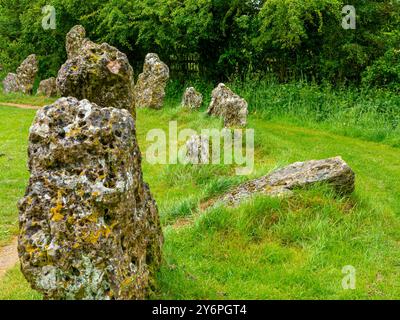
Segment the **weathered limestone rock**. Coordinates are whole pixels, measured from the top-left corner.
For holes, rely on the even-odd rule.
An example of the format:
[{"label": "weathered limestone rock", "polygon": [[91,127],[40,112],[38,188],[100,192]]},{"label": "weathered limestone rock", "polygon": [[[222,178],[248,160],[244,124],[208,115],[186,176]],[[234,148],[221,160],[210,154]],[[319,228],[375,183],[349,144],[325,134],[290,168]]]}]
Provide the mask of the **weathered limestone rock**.
[{"label": "weathered limestone rock", "polygon": [[212,93],[212,99],[207,112],[210,115],[221,116],[224,120],[225,127],[246,126],[247,121],[248,109],[248,104],[245,100],[234,93],[226,86],[222,83],[220,83],[217,88],[214,89]]},{"label": "weathered limestone rock", "polygon": [[57,96],[57,92],[56,79],[53,77],[50,78],[45,80],[43,80],[41,81],[38,88],[37,94],[39,95],[43,95],[47,97],[52,97]]},{"label": "weathered limestone rock", "polygon": [[8,73],[8,74],[4,80],[3,81],[3,89],[4,93],[9,93],[16,92],[18,91],[17,76],[15,73]]},{"label": "weathered limestone rock", "polygon": [[136,102],[136,107],[146,107],[156,109],[160,109],[162,108],[165,95],[165,88],[169,79],[169,69],[167,65],[160,60],[157,54],[153,53],[149,53],[146,57],[143,69],[143,73],[140,74],[135,88]]},{"label": "weathered limestone rock", "polygon": [[[134,89],[133,70],[126,55],[122,53],[117,49],[105,43],[99,45],[85,38],[77,53],[70,54],[71,56],[61,68],[58,73],[56,84],[61,96],[71,96],[80,100],[86,99],[102,107],[112,107],[120,109],[126,109],[134,115]],[[74,49],[77,42],[68,39],[75,39],[70,34],[67,38],[67,47],[69,41],[74,44],[69,46]],[[77,33],[71,31],[73,35]]]},{"label": "weathered limestone rock", "polygon": [[200,108],[203,100],[203,97],[201,93],[197,92],[195,88],[191,87],[187,88],[184,94],[181,105],[186,108],[192,109],[196,109]]},{"label": "weathered limestone rock", "polygon": [[86,31],[83,26],[79,25],[76,25],[69,31],[66,37],[66,50],[68,59],[70,59],[74,58],[79,55],[79,51],[83,44],[85,40],[86,35]]},{"label": "weathered limestone rock", "polygon": [[17,69],[17,81],[18,91],[19,91],[25,94],[31,94],[33,89],[35,78],[38,71],[38,61],[35,54],[31,54],[33,55],[28,56]]},{"label": "weathered limestone rock", "polygon": [[16,92],[21,92],[25,94],[31,94],[32,92],[35,79],[38,69],[38,61],[36,55],[32,54],[25,59],[17,69],[16,74],[10,72],[3,81],[3,89],[5,93]]},{"label": "weathered limestone rock", "polygon": [[232,205],[237,205],[242,201],[249,198],[253,195],[259,193],[271,196],[282,196],[291,194],[291,190],[295,189],[304,188],[319,183],[327,183],[331,185],[338,194],[345,195],[350,194],[354,191],[355,185],[355,175],[351,168],[343,161],[341,157],[337,157],[324,160],[313,160],[305,162],[298,162],[281,169],[275,171],[268,175],[245,183],[241,185],[225,195],[220,199],[225,203]]},{"label": "weathered limestone rock", "polygon": [[186,156],[189,163],[194,164],[206,164],[210,163],[210,147],[209,138],[204,135],[193,135],[186,143],[186,148],[187,152]]},{"label": "weathered limestone rock", "polygon": [[144,299],[161,259],[162,232],[160,226],[157,206],[142,178],[141,157],[136,138],[134,119],[127,110],[100,107],[86,100],[79,101],[71,97],[60,99],[53,104],[39,110],[30,131],[29,142],[29,167],[31,175],[25,196],[19,203],[20,216],[19,253],[22,272],[33,288],[41,292],[46,299]]}]

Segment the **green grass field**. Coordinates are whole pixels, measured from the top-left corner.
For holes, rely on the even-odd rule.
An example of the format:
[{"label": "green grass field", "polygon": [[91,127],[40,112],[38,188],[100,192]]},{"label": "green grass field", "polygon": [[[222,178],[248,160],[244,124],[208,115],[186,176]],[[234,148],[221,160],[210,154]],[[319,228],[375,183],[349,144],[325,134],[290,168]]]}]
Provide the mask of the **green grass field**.
[{"label": "green grass field", "polygon": [[[325,121],[314,126],[301,122],[295,123],[284,116],[261,116],[258,107],[251,111],[248,128],[255,128],[255,170],[250,177],[236,177],[233,166],[213,166],[153,165],[143,162],[144,175],[158,204],[165,234],[164,261],[157,278],[157,289],[152,295],[151,299],[400,299],[400,149],[396,147],[398,136],[396,131],[386,132],[386,136],[379,140],[376,135],[359,134],[362,125],[346,126],[346,132],[338,130],[340,119],[336,123]],[[244,180],[264,175],[273,169],[297,161],[326,158],[341,155],[357,174],[356,190],[350,199],[338,199],[329,189],[321,187],[299,192],[289,199],[277,199],[258,197],[234,209],[219,206],[201,212],[199,208],[200,203],[225,191]],[[5,244],[16,234],[18,217],[16,202],[22,196],[29,177],[26,166],[28,130],[36,111],[1,106],[1,102],[11,101],[0,96],[0,243]],[[176,120],[180,128],[222,128],[221,120],[205,116],[203,112],[188,112],[180,109],[172,98],[162,111],[138,110],[137,120],[138,138],[143,152],[149,144],[146,140],[147,131],[154,128],[168,129],[168,121]],[[0,282],[0,299],[39,299],[40,295],[31,290],[16,266]],[[341,285],[343,277],[342,268],[348,264],[356,268],[356,290],[344,290]],[[36,104],[30,98],[18,97],[14,102]]]}]

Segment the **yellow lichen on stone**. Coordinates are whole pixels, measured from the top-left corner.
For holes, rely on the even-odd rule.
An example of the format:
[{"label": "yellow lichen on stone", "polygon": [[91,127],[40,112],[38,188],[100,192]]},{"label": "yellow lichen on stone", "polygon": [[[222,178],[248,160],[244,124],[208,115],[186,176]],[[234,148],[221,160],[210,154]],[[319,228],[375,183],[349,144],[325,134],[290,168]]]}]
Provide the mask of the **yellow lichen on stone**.
[{"label": "yellow lichen on stone", "polygon": [[79,127],[77,128],[71,129],[66,135],[66,137],[71,137],[75,136],[80,133],[81,133],[81,129]]},{"label": "yellow lichen on stone", "polygon": [[64,219],[64,217],[61,213],[62,207],[63,209],[62,196],[62,192],[60,191],[58,191],[56,206],[51,208],[50,210],[52,217],[52,221],[57,222],[58,222]]}]

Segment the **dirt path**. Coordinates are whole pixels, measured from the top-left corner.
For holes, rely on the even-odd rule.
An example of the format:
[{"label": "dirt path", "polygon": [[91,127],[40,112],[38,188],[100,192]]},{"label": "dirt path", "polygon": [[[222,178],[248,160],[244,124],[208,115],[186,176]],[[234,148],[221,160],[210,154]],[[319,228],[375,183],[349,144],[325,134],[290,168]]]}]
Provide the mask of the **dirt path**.
[{"label": "dirt path", "polygon": [[36,106],[27,104],[23,104],[9,103],[0,102],[0,105],[14,107],[24,109],[38,109],[42,108],[40,106]]},{"label": "dirt path", "polygon": [[17,244],[17,237],[15,237],[9,245],[2,247],[0,247],[0,279],[3,277],[7,270],[15,266],[15,265],[18,261]]}]

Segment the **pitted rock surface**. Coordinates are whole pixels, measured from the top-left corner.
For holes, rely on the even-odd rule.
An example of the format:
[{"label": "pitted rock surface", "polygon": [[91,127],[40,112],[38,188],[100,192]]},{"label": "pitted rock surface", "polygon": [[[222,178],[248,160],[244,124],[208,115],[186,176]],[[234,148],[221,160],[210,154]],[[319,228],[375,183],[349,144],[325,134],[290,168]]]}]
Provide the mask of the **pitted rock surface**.
[{"label": "pitted rock surface", "polygon": [[292,190],[302,188],[320,183],[326,183],[332,186],[337,193],[341,195],[347,195],[352,193],[355,188],[355,174],[353,171],[341,157],[336,157],[324,160],[313,160],[305,162],[298,162],[277,170],[270,174],[254,180],[249,181],[229,192],[220,199],[223,202],[232,205],[237,205],[244,200],[249,198],[255,194],[265,194],[271,196],[281,196],[290,195]]},{"label": "pitted rock surface", "polygon": [[141,157],[136,138],[134,119],[127,110],[100,107],[86,100],[80,101],[74,98],[61,98],[53,104],[39,110],[30,129],[29,144],[29,168],[31,176],[25,196],[19,203],[20,216],[19,253],[22,272],[33,288],[41,292],[46,299],[145,299],[161,259],[162,234],[158,216],[158,210],[147,185],[142,180]]},{"label": "pitted rock surface", "polygon": [[201,93],[197,92],[195,88],[194,87],[191,87],[187,88],[184,94],[181,105],[186,108],[193,109],[199,109],[201,106],[203,99],[203,97]]},{"label": "pitted rock surface", "polygon": [[229,88],[222,83],[221,83],[212,91],[212,98],[207,113],[210,115],[219,116],[223,118],[225,127],[246,126],[247,122],[248,108],[248,103],[242,98],[236,94]]},{"label": "pitted rock surface", "polygon": [[71,59],[79,55],[79,51],[83,44],[85,40],[86,35],[86,31],[83,26],[79,25],[75,25],[67,34],[66,39],[66,50],[68,59]]},{"label": "pitted rock surface", "polygon": [[18,91],[17,76],[15,73],[8,73],[8,74],[4,80],[3,81],[3,89],[4,93],[9,93],[16,92]]},{"label": "pitted rock surface", "polygon": [[136,103],[136,107],[146,107],[156,109],[162,109],[165,95],[165,90],[169,77],[169,68],[165,63],[161,61],[157,54],[153,53],[146,54],[143,71],[139,76],[137,83],[135,87]]},{"label": "pitted rock surface", "polygon": [[44,80],[41,81],[39,85],[37,93],[38,95],[42,95],[48,97],[53,97],[57,96],[57,92],[56,79],[53,77],[51,77],[51,78]]},{"label": "pitted rock surface", "polygon": [[18,91],[19,91],[25,94],[31,94],[33,89],[35,78],[38,71],[38,61],[35,54],[31,54],[33,55],[28,56],[17,69],[17,81]]},{"label": "pitted rock surface", "polygon": [[126,109],[135,115],[134,98],[134,87],[133,70],[126,55],[115,48],[106,43],[99,45],[85,38],[77,54],[74,53],[59,70],[57,80],[57,87],[61,96],[67,97],[70,96],[79,99],[86,99],[102,107],[112,107],[120,109]]},{"label": "pitted rock surface", "polygon": [[25,94],[31,94],[33,89],[35,78],[38,71],[38,61],[36,55],[32,54],[27,57],[21,64],[17,69],[16,73],[9,73],[3,81],[3,89],[5,93],[16,92],[21,92]]}]

